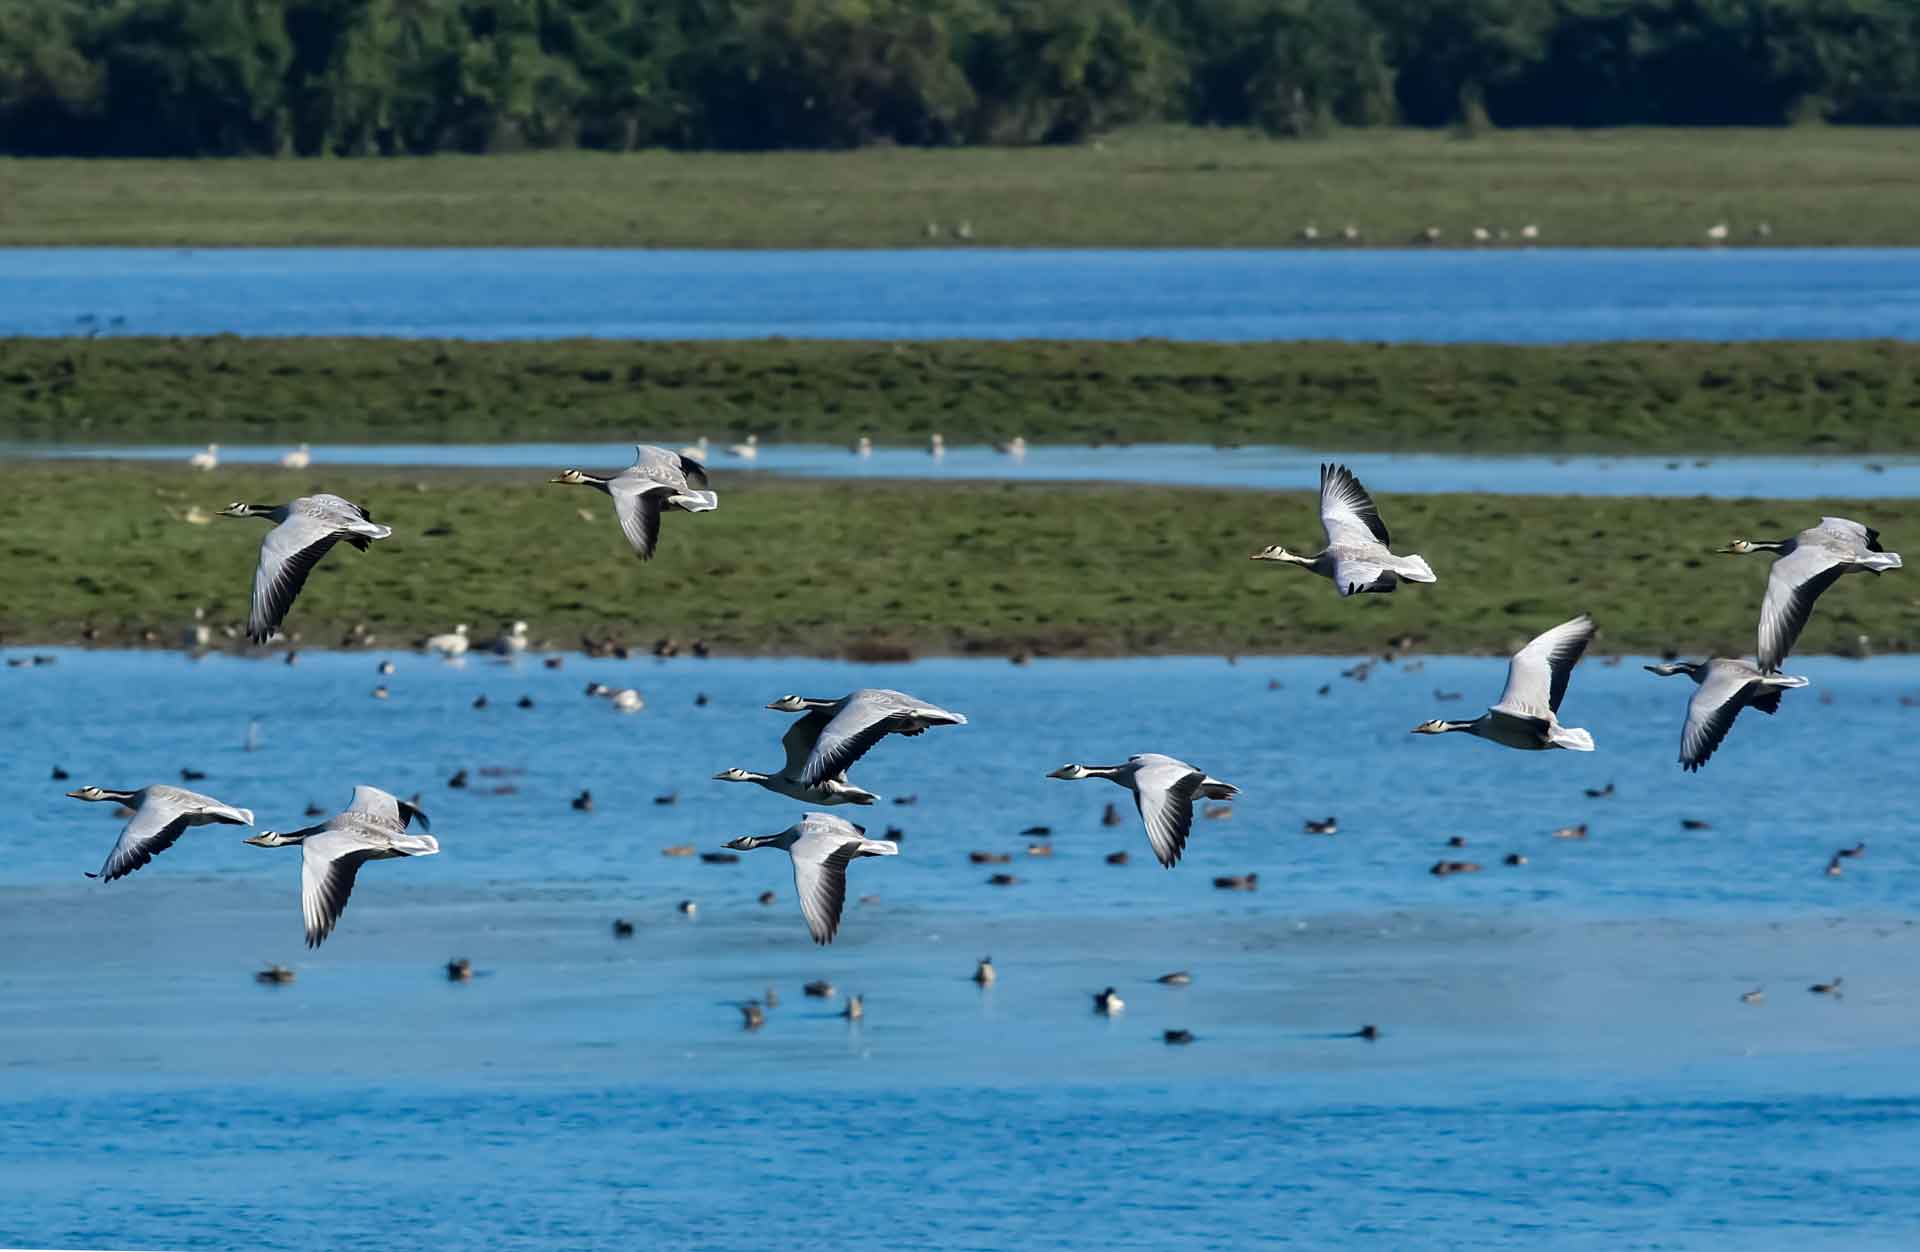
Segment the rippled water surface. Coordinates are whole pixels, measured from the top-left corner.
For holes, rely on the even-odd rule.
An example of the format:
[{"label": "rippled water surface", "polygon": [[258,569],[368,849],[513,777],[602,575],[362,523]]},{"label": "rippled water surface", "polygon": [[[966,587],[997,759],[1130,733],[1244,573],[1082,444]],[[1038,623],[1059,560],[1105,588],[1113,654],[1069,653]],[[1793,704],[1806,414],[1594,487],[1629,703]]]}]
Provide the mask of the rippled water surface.
[{"label": "rippled water surface", "polygon": [[[1126,481],[1166,485],[1299,490],[1313,487],[1321,460],[1340,459],[1373,486],[1398,492],[1488,492],[1504,494],[1706,496],[1729,498],[1906,498],[1920,492],[1920,462],[1912,458],[1582,456],[1493,456],[1368,453],[1339,454],[1276,446],[1221,447],[1157,444],[1097,447],[1032,445],[1022,458],[1005,455],[985,446],[951,446],[939,459],[918,448],[877,448],[865,458],[825,445],[764,444],[751,462],[732,457],[717,445],[710,450],[709,467],[718,474],[763,473],[884,478],[987,479],[1018,481]],[[312,450],[315,473],[330,465],[464,466],[555,470],[567,466],[610,469],[632,462],[632,445],[611,443],[326,445]],[[184,462],[200,447],[0,444],[0,455]],[[286,446],[221,446],[221,462],[236,465],[277,464]]]},{"label": "rippled water surface", "polygon": [[1642,339],[1913,338],[1920,335],[1920,249],[1357,251],[1111,251],[985,250],[688,252],[524,249],[240,249],[216,251],[69,248],[0,250],[0,334],[356,335],[488,339],[591,337],[626,339],[842,338],[883,340],[965,338],[1558,342]]},{"label": "rippled water surface", "polygon": [[[889,668],[814,661],[430,661],[402,651],[384,681],[370,652],[268,660],[60,650],[54,664],[0,669],[10,719],[0,778],[12,805],[0,893],[0,1245],[119,1247],[1039,1246],[1902,1247],[1920,1203],[1912,789],[1896,765],[1919,711],[1920,661],[1809,659],[1777,718],[1748,715],[1700,776],[1673,764],[1689,683],[1591,659],[1577,672],[1562,715],[1598,738],[1598,753],[1511,753],[1471,739],[1409,736],[1427,716],[1464,717],[1499,691],[1500,660],[1415,657],[1343,679],[1344,660],[929,661]],[[852,816],[901,837],[901,856],[857,862],[840,939],[824,950],[807,943],[784,859],[770,850],[717,866],[660,852],[780,829],[800,806],[707,777],[725,765],[775,765],[785,717],[759,707],[784,691],[830,695],[867,682],[896,686],[969,713],[971,725],[883,743],[854,772],[884,800]],[[62,792],[175,778],[188,765],[209,775],[198,786],[285,830],[363,781],[422,796],[444,853],[366,866],[338,933],[317,953],[300,948],[297,852],[246,847],[235,828],[200,827],[127,881],[89,882],[121,823]],[[1045,779],[1062,760],[1106,762],[1145,748],[1181,754],[1245,789],[1231,816],[1200,821],[1180,868],[1154,866],[1137,823],[1100,824],[1115,787]],[[1810,758],[1882,770],[1873,787],[1783,786]],[[868,997],[860,1026],[799,990],[814,977]],[[581,693],[587,680],[637,685],[649,707],[628,717]],[[764,1030],[742,1033],[734,1004],[774,985],[783,995]],[[1112,1021],[1091,1014],[1089,993],[1113,984],[1129,1007]],[[250,973],[269,959],[298,969],[292,986],[257,986]],[[1437,880],[1426,871],[1441,856],[1481,861],[1485,871]],[[448,984],[439,965],[455,954],[474,960],[473,982]],[[1003,976],[984,992],[967,975],[990,952]],[[1259,891],[1216,892],[1211,877],[1249,872]],[[1829,853],[1860,840],[1868,851],[1829,878]],[[1302,819],[1331,814],[1338,836],[1304,835]],[[974,849],[1011,853],[1007,867],[969,864]],[[1186,989],[1152,981],[1175,967],[1194,971]],[[1803,988],[1843,975],[1839,1001]]]}]

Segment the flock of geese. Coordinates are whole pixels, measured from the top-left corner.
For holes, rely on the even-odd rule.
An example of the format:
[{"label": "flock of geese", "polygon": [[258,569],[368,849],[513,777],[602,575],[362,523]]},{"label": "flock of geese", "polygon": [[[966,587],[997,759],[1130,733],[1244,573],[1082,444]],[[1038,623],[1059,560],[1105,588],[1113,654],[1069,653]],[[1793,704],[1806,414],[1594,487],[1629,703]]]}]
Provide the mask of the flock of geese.
[{"label": "flock of geese", "polygon": [[[1790,538],[1770,541],[1741,539],[1717,550],[1726,554],[1776,553],[1759,614],[1757,664],[1729,657],[1646,666],[1660,676],[1686,675],[1696,684],[1681,733],[1679,763],[1696,771],[1714,754],[1744,707],[1775,714],[1783,694],[1808,680],[1779,672],[1822,592],[1844,574],[1897,571],[1902,558],[1882,548],[1877,532],[1855,521],[1830,517]],[[730,767],[714,779],[751,784],[810,806],[873,805],[877,797],[849,779],[851,768],[885,739],[967,724],[966,716],[899,691],[868,687],[835,699],[784,695],[765,707],[797,717],[780,740],[785,758],[776,773]],[[301,846],[305,942],[315,948],[334,931],[365,861],[431,855],[439,850],[420,809],[372,786],[358,786],[348,807],[320,824],[284,833],[268,830],[245,841],[259,847]],[[1594,735],[1558,720],[1572,674],[1596,634],[1593,618],[1582,614],[1545,631],[1512,656],[1500,698],[1475,719],[1422,721],[1413,734],[1465,733],[1512,749],[1594,751]],[[332,494],[314,494],[277,505],[233,503],[222,515],[270,520],[254,573],[248,635],[260,644],[277,634],[315,566],[341,541],[364,551],[393,533],[364,508]],[[1340,596],[1392,593],[1401,582],[1434,583],[1437,576],[1423,556],[1397,556],[1374,498],[1345,466],[1328,464],[1319,473],[1320,551],[1309,556],[1271,545],[1251,559],[1299,566],[1331,581]],[[828,812],[808,812],[781,832],[732,839],[728,850],[781,849],[790,861],[801,912],[813,941],[827,945],[839,931],[852,861],[898,854],[898,845]],[[656,554],[666,512],[710,513],[720,506],[703,463],[686,451],[637,444],[634,464],[610,477],[567,468],[549,482],[598,490],[611,498],[622,535],[641,561]],[[1047,776],[1064,781],[1102,779],[1128,789],[1157,861],[1171,870],[1179,862],[1193,827],[1195,800],[1232,801],[1239,788],[1182,759],[1147,751],[1115,765],[1065,764]],[[109,882],[137,871],[194,825],[253,825],[253,812],[180,787],[156,785],[134,791],[87,786],[67,793],[78,800],[118,802],[134,810],[97,877]],[[435,651],[456,656],[469,646],[464,628],[426,642]],[[516,623],[505,647],[525,647],[526,623]]]}]

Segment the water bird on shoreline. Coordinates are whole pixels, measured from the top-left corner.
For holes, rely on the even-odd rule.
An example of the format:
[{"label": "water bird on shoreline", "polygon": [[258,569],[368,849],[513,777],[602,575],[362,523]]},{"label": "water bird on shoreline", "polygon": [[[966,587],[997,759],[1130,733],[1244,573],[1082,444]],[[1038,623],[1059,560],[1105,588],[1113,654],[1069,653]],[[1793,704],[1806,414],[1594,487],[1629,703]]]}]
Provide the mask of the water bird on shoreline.
[{"label": "water bird on shoreline", "polygon": [[709,459],[711,446],[709,437],[702,435],[692,444],[678,449],[678,455],[684,460],[690,459],[702,463]]},{"label": "water bird on shoreline", "polygon": [[1336,816],[1330,816],[1323,820],[1307,819],[1304,824],[1304,833],[1320,835],[1333,835],[1338,833],[1340,827]]},{"label": "water bird on shoreline", "polygon": [[609,495],[627,541],[642,561],[650,560],[656,550],[663,511],[674,510],[696,513],[718,509],[717,494],[709,489],[705,466],[698,461],[653,445],[635,445],[636,459],[632,466],[611,477],[593,475],[577,469],[568,469],[548,481],[553,484],[590,486]]},{"label": "water bird on shoreline", "polygon": [[468,958],[461,957],[450,960],[445,967],[447,979],[453,982],[463,982],[470,981],[474,975],[471,963]]},{"label": "water bird on shoreline", "polygon": [[990,956],[980,958],[971,979],[981,986],[992,985],[997,979],[997,971]]},{"label": "water bird on shoreline", "polygon": [[316,949],[329,936],[344,911],[361,865],[370,860],[436,855],[440,850],[436,838],[408,833],[408,826],[417,819],[423,830],[430,827],[424,812],[378,788],[356,785],[349,807],[320,825],[285,833],[266,831],[244,842],[259,847],[301,846],[302,854],[302,907],[307,947]]},{"label": "water bird on shoreline", "polygon": [[1725,738],[1742,708],[1751,707],[1770,716],[1778,711],[1783,691],[1808,686],[1807,678],[1767,672],[1741,659],[1716,658],[1700,663],[1676,661],[1643,667],[1660,676],[1688,675],[1698,686],[1690,699],[1682,733],[1679,761],[1684,771],[1696,772],[1709,760]]},{"label": "water bird on shoreline", "polygon": [[312,570],[337,542],[343,541],[365,553],[373,541],[386,539],[393,533],[389,527],[375,523],[366,509],[333,494],[322,493],[296,498],[281,506],[234,503],[221,511],[221,516],[266,518],[275,523],[261,542],[254,580],[247,634],[254,644],[264,644],[278,631]]},{"label": "water bird on shoreline", "polygon": [[88,785],[66,793],[68,797],[91,802],[114,801],[133,810],[99,873],[87,873],[87,877],[109,882],[135,872],[175,842],[190,827],[212,824],[253,825],[254,817],[252,810],[231,806],[199,793],[165,784],[155,784],[139,790],[117,790]]},{"label": "water bird on shoreline", "polygon": [[495,655],[506,656],[517,655],[526,651],[530,646],[528,623],[522,620],[515,620],[509,629],[497,636],[487,644],[487,649]]},{"label": "water bird on shoreline", "polygon": [[452,632],[434,635],[424,638],[420,645],[422,650],[436,654],[449,660],[464,656],[470,648],[469,626],[465,623],[458,623]]},{"label": "water bird on shoreline", "polygon": [[296,975],[292,969],[276,964],[270,964],[255,974],[255,979],[257,983],[272,985],[282,985],[289,984],[295,981]]},{"label": "water bird on shoreline", "polygon": [[1413,728],[1413,734],[1467,733],[1507,747],[1525,750],[1561,749],[1594,751],[1594,740],[1587,730],[1562,726],[1556,717],[1571,675],[1597,630],[1591,617],[1584,614],[1538,635],[1511,658],[1506,684],[1499,701],[1473,721],[1431,720]]},{"label": "water bird on shoreline", "polygon": [[1022,459],[1026,456],[1028,448],[1027,443],[1023,436],[1016,435],[1005,441],[994,443],[994,449],[997,453],[1017,459]]},{"label": "water bird on shoreline", "polygon": [[219,465],[219,451],[220,445],[216,443],[209,443],[205,449],[190,456],[188,462],[190,467],[204,472],[214,470]]},{"label": "water bird on shoreline", "polygon": [[1759,624],[1759,669],[1769,674],[1778,672],[1810,617],[1817,598],[1844,574],[1869,572],[1876,574],[1902,568],[1901,555],[1887,551],[1879,544],[1879,532],[1853,520],[1823,516],[1819,525],[1780,541],[1736,540],[1715,550],[1720,554],[1779,553],[1769,573]]},{"label": "water bird on shoreline", "polygon": [[749,460],[757,460],[759,453],[758,434],[748,434],[742,442],[731,445],[726,449],[729,455],[738,459]]},{"label": "water bird on shoreline", "polygon": [[739,837],[724,844],[727,849],[746,851],[764,847],[777,847],[790,855],[796,891],[810,935],[818,945],[831,943],[839,928],[845,900],[847,870],[852,861],[861,857],[898,855],[895,843],[867,839],[865,829],[827,813],[807,813],[795,825],[773,835]]},{"label": "water bird on shoreline", "polygon": [[1114,987],[1110,986],[1093,995],[1093,1012],[1110,1017],[1125,1010],[1125,1003]]},{"label": "water bird on shoreline", "polygon": [[301,470],[309,468],[311,461],[311,451],[308,443],[302,442],[294,449],[282,455],[279,459],[279,463],[283,468]]},{"label": "water bird on shoreline", "polygon": [[1253,554],[1251,559],[1296,564],[1331,580],[1342,597],[1365,593],[1392,593],[1401,580],[1425,583],[1438,581],[1428,563],[1418,555],[1401,557],[1389,551],[1390,535],[1371,497],[1351,471],[1340,465],[1322,464],[1320,471],[1320,510],[1324,539],[1322,552],[1310,557],[1290,552],[1282,545],[1273,545]]},{"label": "water bird on shoreline", "polygon": [[[814,737],[803,766],[794,774],[800,783],[811,787],[845,775],[846,771],[889,733],[914,737],[935,726],[968,724],[966,717],[892,689],[862,688],[836,700],[787,695],[769,703],[766,708],[782,712],[807,714],[800,725],[809,726]],[[787,747],[791,756],[798,739]]]},{"label": "water bird on shoreline", "polygon": [[1157,860],[1168,869],[1174,867],[1180,859],[1191,830],[1195,796],[1229,801],[1239,794],[1238,788],[1178,759],[1156,753],[1134,754],[1124,765],[1106,766],[1064,765],[1049,773],[1047,778],[1075,781],[1099,777],[1131,790]]},{"label": "water bird on shoreline", "polygon": [[929,435],[928,454],[935,459],[944,458],[946,448],[943,435],[937,431]]}]

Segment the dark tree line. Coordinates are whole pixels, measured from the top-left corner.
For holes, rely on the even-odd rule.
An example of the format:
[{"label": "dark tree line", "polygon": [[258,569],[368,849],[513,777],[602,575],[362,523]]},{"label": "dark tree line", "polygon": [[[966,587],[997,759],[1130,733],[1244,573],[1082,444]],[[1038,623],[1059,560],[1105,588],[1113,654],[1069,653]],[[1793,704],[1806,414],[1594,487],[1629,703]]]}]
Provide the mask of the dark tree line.
[{"label": "dark tree line", "polygon": [[524,147],[827,148],[886,142],[921,145],[1069,143],[1116,124],[1152,120],[1258,126],[1276,134],[1307,135],[1335,126],[1873,123],[1920,123],[1920,3],[1915,0],[0,0],[0,150],[18,154],[210,155],[477,152]]}]

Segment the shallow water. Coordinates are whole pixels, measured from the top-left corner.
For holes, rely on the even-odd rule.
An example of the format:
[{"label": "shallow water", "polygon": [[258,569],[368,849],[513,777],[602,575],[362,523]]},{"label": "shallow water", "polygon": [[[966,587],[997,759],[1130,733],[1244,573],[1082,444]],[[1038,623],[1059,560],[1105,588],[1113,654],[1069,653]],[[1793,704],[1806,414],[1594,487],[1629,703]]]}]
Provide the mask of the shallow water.
[{"label": "shallow water", "polygon": [[[1307,1245],[1900,1247],[1919,1201],[1912,826],[1906,783],[1805,795],[1762,788],[1806,759],[1876,760],[1907,738],[1920,659],[1807,660],[1778,718],[1748,714],[1700,776],[1672,763],[1689,683],[1589,660],[1562,708],[1601,751],[1529,754],[1406,733],[1427,716],[1465,716],[1499,690],[1502,661],[1427,657],[1343,679],[1344,660],[929,661],[889,668],[816,661],[433,661],[403,653],[384,681],[371,654],[302,653],[300,662],[61,649],[53,666],[0,669],[12,721],[0,777],[15,813],[0,874],[0,1109],[0,1246],[766,1246],[770,1227],[790,1244],[1089,1247]],[[826,950],[806,942],[783,859],[763,851],[723,867],[658,855],[666,845],[778,830],[800,806],[706,777],[726,764],[775,765],[786,718],[758,706],[787,690],[819,695],[877,681],[964,710],[973,724],[879,746],[854,775],[894,803],[840,813],[903,829],[901,856],[855,864],[842,936]],[[367,866],[337,934],[315,954],[300,950],[296,851],[245,847],[234,828],[198,828],[128,881],[88,882],[121,823],[63,790],[169,779],[187,764],[209,773],[201,788],[284,830],[363,780],[424,796],[443,855]],[[1099,825],[1114,787],[1044,779],[1061,760],[1105,761],[1145,747],[1180,753],[1246,789],[1230,820],[1200,820],[1180,868],[1154,866],[1136,824]],[[869,997],[862,1026],[798,989],[817,976]],[[638,685],[650,707],[626,718],[580,692],[588,679]],[[775,983],[784,999],[760,1033],[741,1033],[734,1004]],[[1093,1016],[1087,993],[1113,983],[1130,1003],[1115,1021]],[[1435,880],[1425,870],[1442,855],[1483,861],[1484,873]],[[249,975],[268,959],[297,967],[295,985],[262,988]],[[1840,879],[1820,872],[1834,847],[1869,843]],[[1215,892],[1210,876],[1249,871],[1259,892]],[[966,976],[991,951],[1003,977],[983,993]],[[470,955],[480,976],[448,985],[438,963]],[[1850,994],[1836,1002],[1802,989],[1837,974]],[[1331,813],[1340,835],[1304,836],[1301,819]],[[973,848],[1013,852],[1009,867],[970,866]],[[1196,974],[1183,990],[1151,982],[1179,966]],[[1382,1026],[1379,1043],[1340,1037],[1366,1021]],[[1173,1025],[1197,1034],[1191,1048],[1159,1041]],[[607,922],[624,914],[639,934],[616,942]],[[1024,879],[1008,890],[984,885],[997,867]],[[589,815],[566,803],[584,785],[598,801]],[[1548,832],[1588,821],[1583,842]]]},{"label": "shallow water", "polygon": [[701,252],[522,249],[20,249],[0,250],[0,334],[124,334],[356,335],[488,339],[588,337],[652,339],[818,338],[899,339],[977,338],[1554,342],[1644,339],[1913,338],[1920,336],[1920,249],[1189,251],[930,250]]},{"label": "shallow water", "polygon": [[[1487,492],[1499,494],[1701,496],[1728,498],[1906,498],[1920,493],[1920,458],[1843,459],[1838,457],[1489,456],[1440,454],[1330,453],[1280,446],[1211,447],[1206,445],[1148,444],[1103,447],[1032,445],[1024,457],[1005,456],[984,445],[953,445],[938,459],[920,449],[878,447],[866,458],[837,446],[769,443],[748,463],[713,447],[708,462],[716,474],[767,473],[843,477],[1142,482],[1161,485],[1297,490],[1313,487],[1321,461],[1340,460],[1371,484],[1397,492]],[[633,445],[616,443],[322,445],[311,452],[316,473],[331,465],[459,466],[553,470],[569,466],[605,470],[631,463]],[[183,463],[200,447],[0,444],[0,457],[152,460]],[[285,445],[221,446],[220,459],[235,465],[277,464]]]}]

